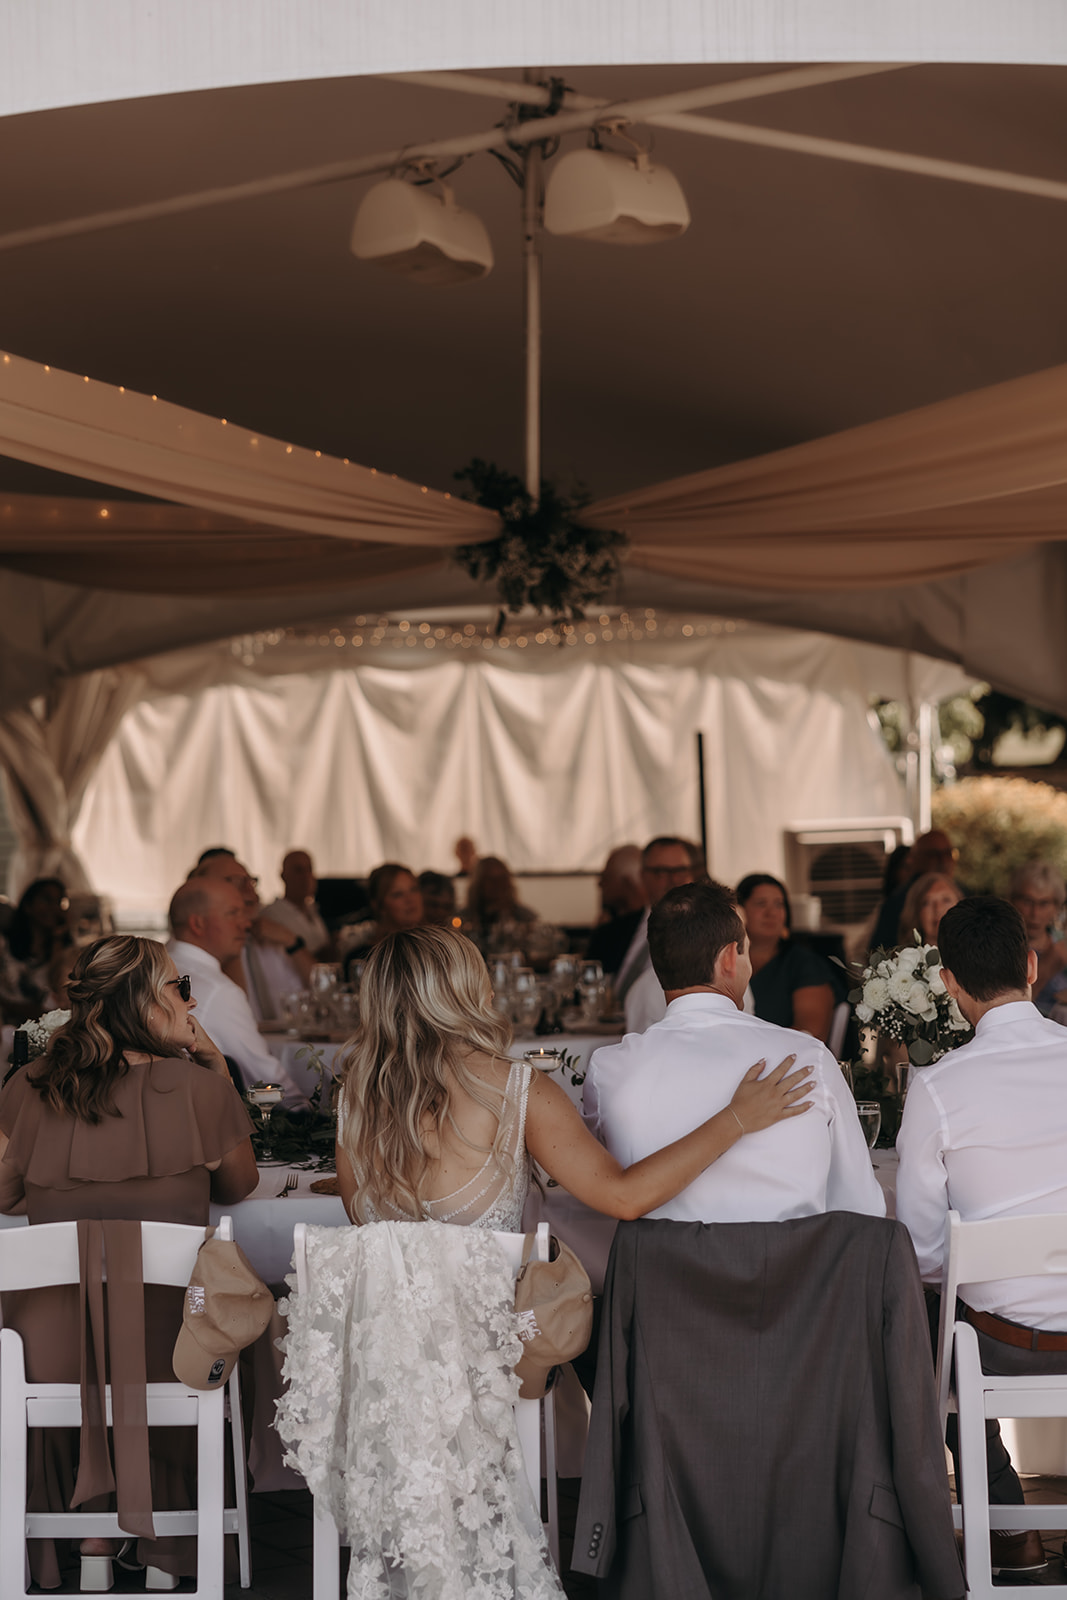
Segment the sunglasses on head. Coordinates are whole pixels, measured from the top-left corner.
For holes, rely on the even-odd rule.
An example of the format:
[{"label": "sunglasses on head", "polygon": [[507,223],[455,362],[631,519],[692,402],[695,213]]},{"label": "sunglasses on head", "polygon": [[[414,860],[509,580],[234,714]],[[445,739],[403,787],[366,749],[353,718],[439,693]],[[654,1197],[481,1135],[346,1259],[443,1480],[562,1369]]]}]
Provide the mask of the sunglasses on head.
[{"label": "sunglasses on head", "polygon": [[183,1002],[188,1002],[191,997],[191,979],[189,975],[183,975],[167,982],[173,984],[178,988],[179,996]]}]

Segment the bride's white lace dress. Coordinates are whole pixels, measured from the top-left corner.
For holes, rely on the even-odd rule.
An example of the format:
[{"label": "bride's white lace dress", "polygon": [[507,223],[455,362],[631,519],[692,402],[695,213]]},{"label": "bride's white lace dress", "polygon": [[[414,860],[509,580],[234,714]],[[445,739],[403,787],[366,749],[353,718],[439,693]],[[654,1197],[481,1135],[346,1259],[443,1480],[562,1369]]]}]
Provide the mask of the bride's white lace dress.
[{"label": "bride's white lace dress", "polygon": [[512,1370],[522,1351],[514,1308],[514,1278],[492,1229],[517,1230],[529,1177],[523,1134],[530,1068],[508,1077],[509,1150],[517,1157],[506,1172],[493,1162],[459,1192],[433,1204],[454,1222],[380,1222],[370,1227],[307,1229],[309,1294],[290,1296],[283,1374],[290,1385],[279,1403],[276,1427],[288,1448],[285,1457],[329,1510],[351,1549],[347,1594],[365,1600],[559,1600],[563,1593],[552,1567],[516,1433],[514,1407],[519,1385]]}]

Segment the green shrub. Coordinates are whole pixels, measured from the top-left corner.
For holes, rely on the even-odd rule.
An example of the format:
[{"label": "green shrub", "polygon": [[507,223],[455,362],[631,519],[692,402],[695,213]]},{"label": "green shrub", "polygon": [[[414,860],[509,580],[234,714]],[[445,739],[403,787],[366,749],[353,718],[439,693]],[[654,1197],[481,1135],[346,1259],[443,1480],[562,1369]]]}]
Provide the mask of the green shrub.
[{"label": "green shrub", "polygon": [[944,830],[959,849],[958,878],[968,889],[982,893],[1005,895],[1013,870],[1031,860],[1048,860],[1067,878],[1067,794],[1047,784],[1020,778],[984,776],[966,779],[938,790],[933,800],[933,826]]}]

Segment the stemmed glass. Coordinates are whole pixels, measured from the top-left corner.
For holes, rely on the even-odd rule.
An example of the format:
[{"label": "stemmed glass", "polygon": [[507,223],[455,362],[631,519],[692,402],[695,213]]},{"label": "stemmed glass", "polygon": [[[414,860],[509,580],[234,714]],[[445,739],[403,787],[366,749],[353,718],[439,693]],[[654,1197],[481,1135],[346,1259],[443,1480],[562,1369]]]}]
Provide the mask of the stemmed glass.
[{"label": "stemmed glass", "polygon": [[869,1149],[873,1150],[881,1128],[881,1105],[876,1101],[856,1101],[857,1112]]},{"label": "stemmed glass", "polygon": [[266,1164],[273,1161],[273,1150],[270,1140],[270,1126],[274,1107],[282,1102],[283,1092],[281,1085],[261,1082],[247,1089],[245,1098],[259,1113],[261,1121],[263,1150],[260,1164]]}]

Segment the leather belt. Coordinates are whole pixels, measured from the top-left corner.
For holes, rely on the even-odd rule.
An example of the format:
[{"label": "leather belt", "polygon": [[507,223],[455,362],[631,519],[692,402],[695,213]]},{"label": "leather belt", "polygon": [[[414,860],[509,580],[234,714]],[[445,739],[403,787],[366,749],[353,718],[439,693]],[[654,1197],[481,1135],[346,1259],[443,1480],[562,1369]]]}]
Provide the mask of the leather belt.
[{"label": "leather belt", "polygon": [[979,1331],[1001,1343],[1032,1352],[1067,1352],[1067,1332],[1049,1332],[1032,1329],[992,1314],[965,1307],[965,1319]]}]

